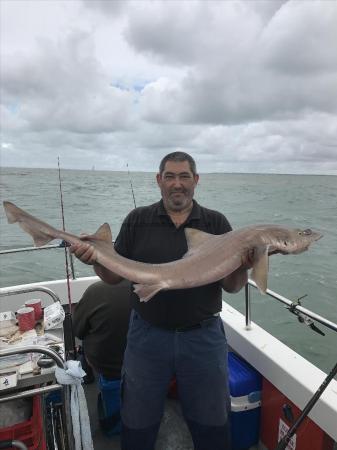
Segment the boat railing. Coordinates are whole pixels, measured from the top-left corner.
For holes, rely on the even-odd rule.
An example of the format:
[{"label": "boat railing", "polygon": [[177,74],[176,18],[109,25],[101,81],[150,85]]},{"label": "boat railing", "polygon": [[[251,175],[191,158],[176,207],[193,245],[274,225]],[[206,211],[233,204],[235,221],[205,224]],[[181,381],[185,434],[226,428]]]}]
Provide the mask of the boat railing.
[{"label": "boat railing", "polygon": [[62,240],[61,244],[51,244],[43,246],[38,247],[34,246],[28,247],[24,247],[12,249],[5,249],[0,251],[0,255],[17,253],[35,251],[46,250],[64,248],[65,246]]},{"label": "boat railing", "polygon": [[0,297],[13,295],[22,294],[33,292],[43,292],[50,296],[53,300],[54,303],[59,302],[60,302],[60,299],[58,295],[50,289],[46,287],[42,286],[33,286],[35,287],[30,287],[22,288],[24,287],[17,288],[13,287],[3,288],[0,289]]},{"label": "boat railing", "polygon": [[[295,314],[300,322],[304,323],[309,326],[315,331],[321,334],[324,334],[315,326],[314,321],[317,322],[334,331],[337,332],[337,324],[310,310],[302,306],[299,299],[295,302],[267,288],[266,294],[270,297],[284,304],[291,313]],[[251,288],[259,289],[258,288],[255,282],[249,279],[245,287],[245,324],[247,329],[251,329]]]},{"label": "boat railing", "polygon": [[60,249],[64,249],[67,253],[69,257],[70,265],[70,269],[71,275],[73,279],[76,279],[75,269],[74,268],[73,255],[68,250],[69,245],[64,241],[59,242],[61,243],[55,244],[50,244],[38,247],[34,246],[9,249],[0,250],[0,255],[12,254],[26,252],[39,251],[43,250]]},{"label": "boat railing", "polygon": [[[69,450],[73,450],[73,438],[71,416],[69,413],[70,405],[70,396],[71,394],[69,385],[63,385],[55,383],[50,385],[32,388],[15,392],[11,394],[0,396],[0,403],[8,402],[8,401],[46,394],[56,390],[62,390],[62,415],[64,423],[66,427],[66,437]],[[53,359],[57,366],[63,369],[66,369],[65,361],[63,359],[57,352],[50,348],[37,345],[29,345],[31,346],[17,347],[9,349],[4,349],[0,351],[0,357],[5,357],[17,354],[34,353],[41,353]]]}]

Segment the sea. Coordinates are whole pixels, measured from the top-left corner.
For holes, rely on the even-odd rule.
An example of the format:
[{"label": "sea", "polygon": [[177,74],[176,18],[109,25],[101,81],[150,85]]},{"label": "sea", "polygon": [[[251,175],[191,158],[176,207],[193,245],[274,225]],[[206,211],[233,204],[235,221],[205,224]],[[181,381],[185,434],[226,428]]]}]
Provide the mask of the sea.
[{"label": "sea", "polygon": [[[202,173],[195,194],[196,200],[202,205],[222,212],[228,219],[234,229],[248,225],[265,223],[315,229],[323,233],[323,238],[312,245],[308,251],[298,255],[274,255],[270,258],[268,288],[294,301],[302,297],[302,305],[333,322],[337,323],[337,176],[218,173]],[[66,231],[76,234],[94,232],[102,223],[109,222],[115,238],[125,216],[135,205],[140,206],[155,202],[161,197],[155,178],[155,173],[69,170],[62,169],[61,174],[61,183]],[[279,302],[252,289],[252,320],[326,372],[330,371],[337,359],[337,333],[316,322],[317,327],[324,332],[324,337],[302,323]],[[55,227],[62,228],[59,174],[57,169],[1,168],[1,200],[8,200]],[[59,249],[1,255],[0,270],[0,287],[20,284],[65,278],[64,251]],[[16,225],[7,224],[3,209],[0,208],[0,250],[33,246],[31,238]],[[224,300],[242,312],[244,311],[244,292],[236,294],[224,294]],[[93,275],[92,268],[77,261],[75,265],[76,277]]]}]

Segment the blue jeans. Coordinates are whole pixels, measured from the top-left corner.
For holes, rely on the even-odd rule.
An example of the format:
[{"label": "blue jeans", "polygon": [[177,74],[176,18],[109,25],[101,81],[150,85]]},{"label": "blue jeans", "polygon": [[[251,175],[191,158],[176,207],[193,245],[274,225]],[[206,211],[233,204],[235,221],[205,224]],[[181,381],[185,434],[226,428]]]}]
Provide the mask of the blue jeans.
[{"label": "blue jeans", "polygon": [[227,344],[223,324],[219,316],[202,323],[201,327],[182,332],[167,330],[152,326],[141,318],[138,313],[132,311],[122,374],[122,450],[153,450],[163,412],[167,392],[170,381],[176,375],[179,397],[184,417],[189,427],[196,450],[230,450],[229,410],[230,406],[227,369]]}]

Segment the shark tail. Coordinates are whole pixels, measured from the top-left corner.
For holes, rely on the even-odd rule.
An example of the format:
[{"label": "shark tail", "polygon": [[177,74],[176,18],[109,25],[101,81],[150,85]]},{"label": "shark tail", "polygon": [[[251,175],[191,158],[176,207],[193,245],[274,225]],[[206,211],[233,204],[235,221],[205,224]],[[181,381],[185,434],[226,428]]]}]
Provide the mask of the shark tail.
[{"label": "shark tail", "polygon": [[3,204],[7,218],[9,224],[18,223],[21,228],[26,232],[31,235],[33,239],[36,246],[41,246],[45,245],[49,242],[57,238],[57,231],[45,223],[40,221],[16,206],[12,203],[4,200]]},{"label": "shark tail", "polygon": [[23,211],[12,203],[8,201],[4,201],[3,204],[7,218],[8,223],[11,224],[16,223],[18,220],[18,213]]},{"label": "shark tail", "polygon": [[135,284],[134,287],[134,292],[138,295],[141,302],[146,302],[152,298],[154,296],[160,291],[164,289],[164,285],[159,283],[159,284],[146,285],[140,284]]}]

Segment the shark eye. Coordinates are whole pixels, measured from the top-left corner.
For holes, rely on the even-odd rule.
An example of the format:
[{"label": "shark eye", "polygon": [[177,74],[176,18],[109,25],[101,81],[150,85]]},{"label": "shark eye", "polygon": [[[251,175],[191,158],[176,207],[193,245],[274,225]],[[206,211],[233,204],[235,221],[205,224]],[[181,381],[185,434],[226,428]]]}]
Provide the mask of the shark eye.
[{"label": "shark eye", "polygon": [[307,229],[302,231],[301,232],[300,230],[298,234],[302,236],[303,235],[307,236],[312,234],[312,230],[311,229]]}]

